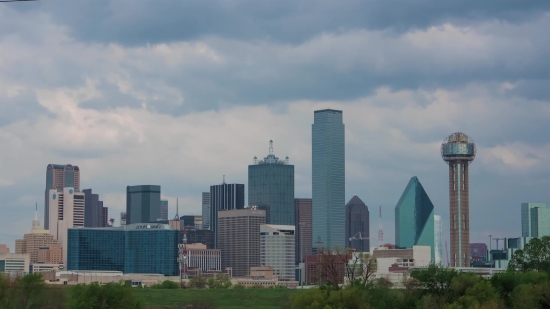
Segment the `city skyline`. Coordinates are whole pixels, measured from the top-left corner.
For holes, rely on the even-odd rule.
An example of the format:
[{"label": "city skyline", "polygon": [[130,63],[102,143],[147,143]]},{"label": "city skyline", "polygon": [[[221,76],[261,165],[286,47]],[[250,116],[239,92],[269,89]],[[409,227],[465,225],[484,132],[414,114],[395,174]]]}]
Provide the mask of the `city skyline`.
[{"label": "city skyline", "polygon": [[[0,49],[7,58],[0,63],[0,146],[0,243],[11,245],[25,233],[37,202],[43,224],[44,168],[48,163],[71,164],[80,168],[80,188],[93,188],[115,219],[125,209],[126,185],[153,183],[162,186],[162,198],[169,200],[169,219],[174,216],[177,197],[181,214],[200,214],[201,194],[225,175],[228,183],[247,183],[247,166],[271,138],[277,144],[277,154],[289,155],[295,168],[295,198],[311,198],[311,125],[314,111],[329,108],[343,111],[346,128],[346,201],[356,194],[373,209],[382,206],[385,241],[394,239],[393,209],[408,178],[418,175],[443,221],[445,240],[449,240],[449,211],[448,172],[440,158],[439,147],[443,138],[454,131],[466,132],[475,139],[479,151],[470,171],[470,242],[486,242],[492,237],[516,237],[522,234],[517,222],[522,202],[550,203],[550,121],[547,58],[550,48],[546,40],[541,40],[550,24],[548,9],[536,1],[526,5],[470,2],[459,9],[454,3],[439,4],[434,12],[432,1],[417,3],[406,17],[387,4],[374,6],[368,1],[313,7],[304,19],[304,10],[293,2],[285,11],[271,3],[240,2],[232,8],[172,2],[160,7],[142,3],[127,11],[114,1],[95,11],[97,4],[59,0],[0,5]],[[186,13],[204,17],[211,22],[189,27]],[[372,214],[370,235],[376,235],[376,220]],[[166,10],[174,4],[183,10]]]}]

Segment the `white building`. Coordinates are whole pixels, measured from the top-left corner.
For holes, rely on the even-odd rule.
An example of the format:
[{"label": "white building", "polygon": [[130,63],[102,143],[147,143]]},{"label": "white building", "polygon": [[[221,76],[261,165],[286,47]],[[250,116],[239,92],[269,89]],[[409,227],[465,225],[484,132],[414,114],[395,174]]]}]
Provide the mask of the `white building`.
[{"label": "white building", "polygon": [[443,264],[443,260],[444,256],[443,251],[443,232],[441,216],[437,215],[434,215],[434,254],[435,264]]},{"label": "white building", "polygon": [[49,190],[49,231],[61,245],[63,250],[63,261],[64,265],[67,265],[67,237],[68,229],[71,228],[84,227],[84,202],[85,200],[84,193],[76,192],[72,187],[67,187],[60,189],[55,189]]},{"label": "white building", "polygon": [[281,280],[295,280],[295,226],[291,225],[276,225],[264,224],[260,226],[260,265],[273,267],[274,273]]},{"label": "white building", "polygon": [[200,268],[203,272],[210,271],[221,271],[221,249],[207,249],[206,244],[188,244],[186,245],[188,253],[187,262],[188,268]]},{"label": "white building", "polygon": [[29,272],[30,258],[30,254],[26,253],[25,254],[9,253],[0,254],[0,273],[6,273],[11,274],[16,273],[25,274]]},{"label": "white building", "polygon": [[34,263],[36,264],[31,264],[31,272],[34,273],[51,272],[55,271],[56,272],[65,270],[63,264],[52,264]]},{"label": "white building", "polygon": [[413,249],[390,249],[383,247],[375,248],[372,253],[377,262],[377,272],[371,277],[372,279],[383,278],[389,281],[396,286],[400,286],[407,277],[409,272],[409,269],[415,267],[424,267],[429,266],[431,259],[431,246],[413,246]]}]

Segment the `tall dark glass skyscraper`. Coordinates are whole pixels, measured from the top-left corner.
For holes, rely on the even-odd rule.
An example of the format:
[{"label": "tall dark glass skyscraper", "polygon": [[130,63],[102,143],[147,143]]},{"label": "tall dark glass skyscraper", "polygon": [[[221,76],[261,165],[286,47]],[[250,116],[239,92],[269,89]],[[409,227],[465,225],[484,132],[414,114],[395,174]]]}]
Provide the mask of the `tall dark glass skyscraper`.
[{"label": "tall dark glass skyscraper", "polygon": [[294,166],[289,164],[287,156],[285,160],[281,160],[273,154],[273,141],[270,141],[269,154],[262,160],[257,160],[257,157],[254,158],[254,164],[248,166],[248,204],[251,206],[257,206],[259,209],[266,210],[266,223],[280,225],[294,225]]},{"label": "tall dark glass skyscraper", "polygon": [[214,185],[210,187],[210,228],[214,233],[214,242],[215,248],[218,248],[218,211],[240,209],[244,209],[245,198],[244,193],[245,184],[227,184],[225,182],[219,185]]},{"label": "tall dark glass skyscraper", "polygon": [[140,185],[136,186],[127,186],[126,220],[126,224],[145,223],[156,221],[161,218],[160,205],[161,187],[157,185]]},{"label": "tall dark glass skyscraper", "polygon": [[430,246],[432,259],[433,261],[435,256],[434,245],[434,207],[431,201],[417,177],[412,177],[395,208],[395,243],[397,247],[404,248],[411,248],[416,245],[423,246]]},{"label": "tall dark glass skyscraper", "polygon": [[75,192],[80,192],[80,172],[78,166],[74,166],[70,164],[63,165],[57,164],[48,164],[47,168],[46,177],[45,199],[44,208],[44,228],[48,230],[49,228],[49,190],[54,189],[61,189],[65,187],[69,187],[73,188]]},{"label": "tall dark glass skyscraper", "polygon": [[355,194],[346,205],[346,248],[353,248],[360,252],[370,252],[370,242],[368,238],[370,234],[369,215],[369,211],[367,205]]},{"label": "tall dark glass skyscraper", "polygon": [[339,247],[343,251],[346,245],[345,238],[345,130],[342,111],[329,109],[314,111],[314,123],[312,127],[312,236],[314,252],[318,247],[333,248]]},{"label": "tall dark glass skyscraper", "polygon": [[107,225],[103,223],[103,202],[99,200],[99,194],[92,194],[92,189],[84,189],[82,191],[85,197],[84,218],[84,227],[104,227]]}]

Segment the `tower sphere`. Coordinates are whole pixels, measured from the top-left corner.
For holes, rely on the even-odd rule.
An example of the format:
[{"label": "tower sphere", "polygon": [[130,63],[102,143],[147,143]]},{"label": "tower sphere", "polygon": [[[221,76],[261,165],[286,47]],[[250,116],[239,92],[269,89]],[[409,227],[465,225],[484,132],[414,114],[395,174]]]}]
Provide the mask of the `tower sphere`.
[{"label": "tower sphere", "polygon": [[472,161],[473,161],[476,155],[476,146],[473,140],[467,135],[463,133],[459,132],[455,132],[447,137],[443,142],[441,146],[441,153],[443,160],[449,164],[449,161],[468,161],[468,165]]}]

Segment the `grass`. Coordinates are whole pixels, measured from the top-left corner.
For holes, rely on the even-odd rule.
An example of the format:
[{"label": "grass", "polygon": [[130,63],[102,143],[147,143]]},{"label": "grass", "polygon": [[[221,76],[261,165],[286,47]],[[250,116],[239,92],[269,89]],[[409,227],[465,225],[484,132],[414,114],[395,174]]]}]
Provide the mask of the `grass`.
[{"label": "grass", "polygon": [[181,306],[191,304],[200,304],[212,306],[218,309],[233,309],[256,308],[275,309],[290,308],[290,296],[298,292],[298,290],[288,289],[205,289],[201,290],[195,289],[171,290],[167,289],[136,289],[135,293],[143,299],[146,307],[156,306],[171,307]]}]

